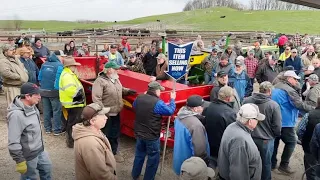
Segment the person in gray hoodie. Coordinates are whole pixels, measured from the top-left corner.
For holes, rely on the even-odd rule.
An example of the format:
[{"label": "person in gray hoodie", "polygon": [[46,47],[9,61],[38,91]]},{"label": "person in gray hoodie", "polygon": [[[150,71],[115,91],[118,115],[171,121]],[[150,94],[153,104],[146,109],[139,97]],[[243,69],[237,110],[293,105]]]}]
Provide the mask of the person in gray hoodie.
[{"label": "person in gray hoodie", "polygon": [[251,135],[260,152],[260,154],[262,161],[262,173],[261,180],[271,180],[271,160],[273,152],[274,147],[274,143],[275,137],[279,137],[281,134],[281,123],[282,119],[281,115],[280,106],[276,102],[271,99],[271,94],[273,87],[271,83],[267,81],[261,83],[259,89],[259,93],[255,93],[250,97],[246,98],[243,103],[245,104],[249,103],[253,103],[259,107],[259,111],[266,116],[265,120],[259,123]]},{"label": "person in gray hoodie", "polygon": [[21,180],[34,180],[38,179],[37,176],[37,170],[39,171],[40,179],[43,180],[51,180],[51,168],[52,164],[49,158],[48,154],[44,149],[43,137],[42,137],[40,121],[40,114],[38,110],[35,105],[39,103],[41,99],[40,90],[38,86],[32,83],[27,82],[21,86],[21,95],[17,96],[13,101],[13,102],[8,109],[8,113],[7,117],[8,121],[8,146],[9,152],[11,156],[16,163],[16,171],[21,173]]},{"label": "person in gray hoodie", "polygon": [[265,119],[265,115],[261,114],[257,105],[251,104],[244,104],[240,109],[237,115],[237,121],[229,125],[224,132],[221,143],[219,151],[218,160],[219,173],[220,179],[229,180],[260,180],[261,177],[262,167],[260,155],[258,149],[253,140],[251,136],[251,132],[255,129],[259,121],[263,121]]},{"label": "person in gray hoodie", "polygon": [[185,160],[193,156],[200,157],[205,161],[207,165],[209,164],[210,150],[206,131],[204,126],[201,121],[205,118],[201,115],[200,115],[203,111],[203,107],[204,101],[201,96],[197,95],[191,95],[187,100],[187,104],[180,109],[178,113],[178,117],[175,120],[174,126],[175,130],[175,140],[173,156],[173,168],[176,174],[180,175],[181,170],[181,166]]}]

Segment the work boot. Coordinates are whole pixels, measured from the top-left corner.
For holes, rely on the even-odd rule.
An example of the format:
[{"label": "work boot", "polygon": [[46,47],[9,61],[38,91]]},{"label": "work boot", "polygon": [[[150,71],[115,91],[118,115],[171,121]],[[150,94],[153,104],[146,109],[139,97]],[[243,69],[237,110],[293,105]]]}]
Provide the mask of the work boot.
[{"label": "work boot", "polygon": [[280,165],[278,169],[279,171],[288,175],[295,173],[296,172],[292,170],[288,165],[286,166]]},{"label": "work boot", "polygon": [[115,155],[114,156],[114,157],[117,163],[121,163],[124,162],[124,159],[121,155],[117,154]]}]

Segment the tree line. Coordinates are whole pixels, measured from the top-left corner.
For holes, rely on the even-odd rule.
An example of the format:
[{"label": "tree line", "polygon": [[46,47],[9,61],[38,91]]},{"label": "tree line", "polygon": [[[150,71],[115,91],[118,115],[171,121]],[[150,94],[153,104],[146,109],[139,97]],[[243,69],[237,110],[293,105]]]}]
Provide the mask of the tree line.
[{"label": "tree line", "polygon": [[307,7],[290,3],[284,2],[277,0],[250,0],[250,2],[248,6],[245,5],[241,3],[236,0],[189,0],[183,9],[183,11],[189,11],[197,9],[202,9],[214,7],[227,7],[240,10],[306,10],[313,9],[308,7]]}]

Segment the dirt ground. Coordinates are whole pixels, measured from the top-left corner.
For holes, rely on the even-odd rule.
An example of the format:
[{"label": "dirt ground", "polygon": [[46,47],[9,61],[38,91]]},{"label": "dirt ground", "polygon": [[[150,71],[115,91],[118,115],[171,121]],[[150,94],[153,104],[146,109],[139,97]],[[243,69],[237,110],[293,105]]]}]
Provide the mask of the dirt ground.
[{"label": "dirt ground", "polygon": [[[52,175],[54,180],[70,180],[75,179],[74,164],[74,158],[73,149],[66,148],[65,141],[65,136],[55,137],[52,135],[48,135],[44,134],[45,148],[48,152],[53,164],[53,171]],[[19,179],[19,174],[15,170],[15,164],[8,152],[7,145],[7,128],[5,119],[6,115],[6,108],[5,97],[2,95],[0,95],[0,134],[1,132],[0,141],[0,180],[10,180]],[[127,180],[131,179],[131,171],[134,158],[135,144],[135,139],[127,137],[123,135],[120,139],[120,151],[123,155],[125,159],[125,163],[117,164],[117,172],[119,180]],[[282,174],[276,170],[272,173],[274,180],[296,180],[300,179],[304,171],[303,162],[303,152],[302,147],[298,145],[291,159],[290,166],[297,172],[291,176],[286,176]],[[167,151],[166,159],[162,175],[159,174],[160,166],[159,167],[157,176],[155,180],[173,180],[178,179],[174,173],[172,169],[172,148]],[[283,145],[280,146],[278,156],[280,157]],[[142,175],[144,172],[143,168]]]}]

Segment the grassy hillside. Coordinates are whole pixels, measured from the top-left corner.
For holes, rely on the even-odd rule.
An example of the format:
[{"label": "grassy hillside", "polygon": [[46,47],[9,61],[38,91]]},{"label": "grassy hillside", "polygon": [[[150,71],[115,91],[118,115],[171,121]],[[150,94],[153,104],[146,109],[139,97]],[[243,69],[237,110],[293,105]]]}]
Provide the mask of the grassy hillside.
[{"label": "grassy hillside", "polygon": [[[221,31],[236,30],[251,30],[274,31],[279,32],[294,33],[298,31],[302,33],[319,34],[320,18],[320,11],[239,11],[227,8],[212,8],[206,9],[192,11],[161,15],[139,18],[128,21],[117,22],[117,24],[113,23],[85,24],[74,22],[48,21],[23,21],[22,28],[40,29],[44,28],[48,31],[53,31],[70,30],[76,28],[98,28],[121,24],[126,25],[130,25],[139,24],[146,27],[152,22],[155,23],[158,18],[162,22],[167,25],[168,28],[183,29],[185,28],[195,30],[217,30]],[[7,21],[0,21],[0,27],[3,27],[13,22]],[[226,18],[220,18],[220,16],[226,16]]]}]

